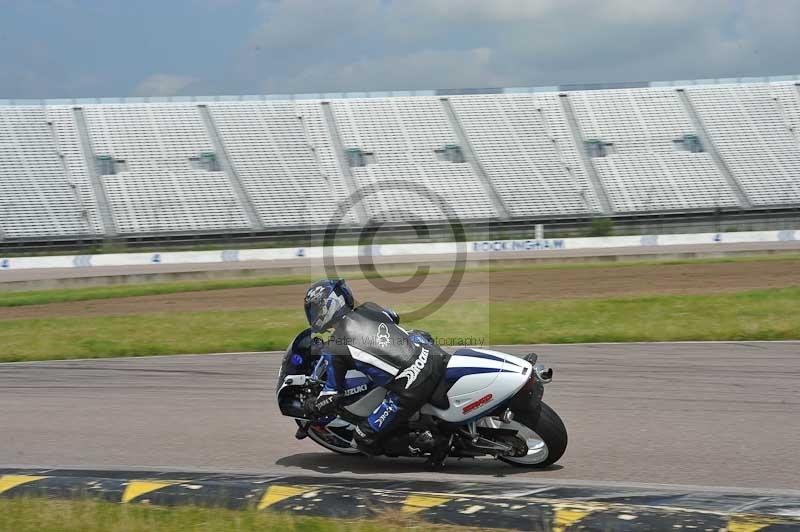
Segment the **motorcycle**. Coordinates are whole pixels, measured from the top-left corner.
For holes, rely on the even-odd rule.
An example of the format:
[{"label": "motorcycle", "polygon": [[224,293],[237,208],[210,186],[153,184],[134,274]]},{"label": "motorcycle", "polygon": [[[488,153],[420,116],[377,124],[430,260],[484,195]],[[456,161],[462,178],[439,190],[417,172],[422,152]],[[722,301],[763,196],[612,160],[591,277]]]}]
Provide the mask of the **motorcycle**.
[{"label": "motorcycle", "polygon": [[[530,468],[545,468],[559,460],[567,447],[567,431],[557,413],[542,401],[544,386],[552,380],[553,370],[537,362],[537,355],[533,353],[520,357],[489,349],[463,348],[446,355],[446,371],[427,404],[385,442],[384,454],[391,457],[402,456],[426,457],[429,469],[441,468],[447,456],[476,458],[489,456],[513,465]],[[306,403],[317,396],[326,381],[327,363],[321,355],[321,340],[312,336],[311,329],[306,329],[291,342],[283,358],[278,380],[277,399],[281,414],[296,419],[300,437],[307,436],[324,448],[344,455],[361,455],[353,441],[353,431],[359,420],[367,416],[383,401],[386,390],[373,384],[361,371],[349,370],[346,375],[345,399],[336,416],[320,420],[307,419]],[[434,436],[437,442],[436,449],[423,449],[414,444],[423,433]],[[423,345],[434,343],[425,331],[410,331],[409,335]]]}]

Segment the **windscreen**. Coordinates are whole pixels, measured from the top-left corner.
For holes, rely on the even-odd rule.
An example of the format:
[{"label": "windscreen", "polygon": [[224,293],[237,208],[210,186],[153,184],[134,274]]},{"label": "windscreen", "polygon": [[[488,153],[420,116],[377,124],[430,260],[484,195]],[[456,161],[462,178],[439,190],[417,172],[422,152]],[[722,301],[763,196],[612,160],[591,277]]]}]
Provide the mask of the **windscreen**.
[{"label": "windscreen", "polygon": [[297,335],[289,345],[283,356],[277,382],[276,392],[280,389],[287,375],[298,374],[307,374],[314,361],[311,360],[310,348],[312,340],[311,337],[311,329],[306,329]]}]

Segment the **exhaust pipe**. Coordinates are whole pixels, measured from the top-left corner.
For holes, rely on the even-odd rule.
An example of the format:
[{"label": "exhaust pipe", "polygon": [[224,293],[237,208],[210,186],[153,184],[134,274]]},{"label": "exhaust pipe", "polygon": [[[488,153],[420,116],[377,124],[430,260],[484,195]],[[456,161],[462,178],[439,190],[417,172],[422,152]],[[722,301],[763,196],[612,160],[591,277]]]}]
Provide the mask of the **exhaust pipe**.
[{"label": "exhaust pipe", "polygon": [[535,373],[538,379],[544,384],[551,382],[553,376],[553,372],[552,368],[547,368],[542,364],[535,364],[533,367]]}]

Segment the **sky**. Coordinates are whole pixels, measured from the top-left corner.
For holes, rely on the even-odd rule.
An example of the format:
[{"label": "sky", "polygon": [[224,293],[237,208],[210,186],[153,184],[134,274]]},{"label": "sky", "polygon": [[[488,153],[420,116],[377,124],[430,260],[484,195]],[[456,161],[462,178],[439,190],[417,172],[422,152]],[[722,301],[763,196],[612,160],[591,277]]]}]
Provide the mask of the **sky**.
[{"label": "sky", "polygon": [[0,98],[30,98],[315,93],[325,92],[500,87],[761,76],[800,74],[800,0],[225,0],[0,0]]}]

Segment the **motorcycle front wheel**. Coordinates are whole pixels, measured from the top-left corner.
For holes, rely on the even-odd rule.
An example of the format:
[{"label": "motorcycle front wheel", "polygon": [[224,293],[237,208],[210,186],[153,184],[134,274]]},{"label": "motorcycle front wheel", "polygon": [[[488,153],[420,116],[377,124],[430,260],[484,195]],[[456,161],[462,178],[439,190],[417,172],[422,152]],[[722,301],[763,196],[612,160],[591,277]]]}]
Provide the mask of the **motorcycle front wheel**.
[{"label": "motorcycle front wheel", "polygon": [[[362,455],[360,451],[350,445],[351,436],[350,432],[343,428],[326,428],[324,432],[320,433],[310,428],[308,429],[308,437],[317,444],[329,450],[340,454],[353,456]],[[299,427],[303,422],[296,421]]]}]

